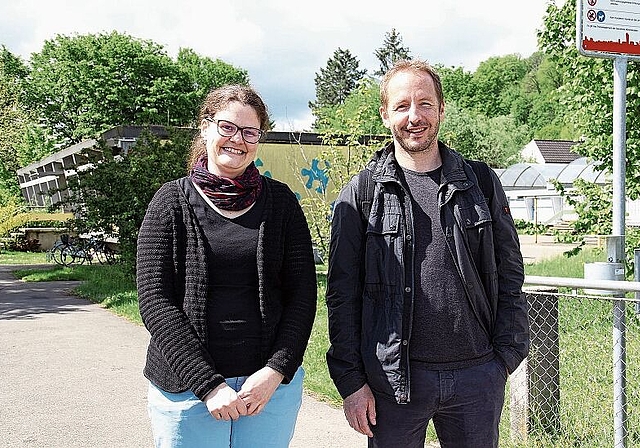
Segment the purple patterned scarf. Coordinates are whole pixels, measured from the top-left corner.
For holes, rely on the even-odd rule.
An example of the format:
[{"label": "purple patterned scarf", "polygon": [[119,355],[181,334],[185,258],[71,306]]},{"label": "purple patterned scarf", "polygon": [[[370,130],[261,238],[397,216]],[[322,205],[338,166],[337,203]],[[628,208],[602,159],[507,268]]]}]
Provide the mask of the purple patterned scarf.
[{"label": "purple patterned scarf", "polygon": [[245,209],[254,203],[260,195],[262,188],[262,180],[259,172],[253,161],[247,168],[243,174],[233,179],[218,176],[208,171],[207,166],[207,156],[205,153],[197,162],[191,172],[190,177],[193,182],[197,185],[212,202],[217,207],[224,210],[231,210],[235,211]]}]

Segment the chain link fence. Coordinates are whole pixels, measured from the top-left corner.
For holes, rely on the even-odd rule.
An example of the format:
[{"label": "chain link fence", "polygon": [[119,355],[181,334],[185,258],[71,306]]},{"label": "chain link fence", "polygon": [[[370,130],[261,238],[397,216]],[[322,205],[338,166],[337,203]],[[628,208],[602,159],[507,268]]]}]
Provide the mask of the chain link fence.
[{"label": "chain link fence", "polygon": [[640,316],[638,303],[632,299],[563,293],[551,288],[538,288],[527,292],[532,340],[530,355],[510,378],[509,387],[501,424],[500,447],[640,447]]}]

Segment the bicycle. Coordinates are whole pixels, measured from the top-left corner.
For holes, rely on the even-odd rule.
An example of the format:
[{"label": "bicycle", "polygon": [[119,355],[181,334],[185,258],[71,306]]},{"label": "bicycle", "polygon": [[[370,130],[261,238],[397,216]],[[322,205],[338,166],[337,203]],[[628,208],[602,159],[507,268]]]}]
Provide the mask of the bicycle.
[{"label": "bicycle", "polygon": [[67,266],[67,259],[71,257],[72,249],[70,249],[71,243],[71,239],[70,235],[66,234],[61,234],[60,239],[55,242],[51,249],[47,250],[46,257],[47,262],[53,261],[57,264],[63,266]]},{"label": "bicycle", "polygon": [[114,251],[108,247],[104,240],[91,236],[88,240],[84,241],[81,248],[78,253],[78,256],[83,256],[91,265],[95,258],[101,264],[113,264],[116,260],[116,255]]},{"label": "bicycle", "polygon": [[105,244],[104,240],[91,236],[85,241],[81,240],[74,242],[68,234],[62,234],[59,239],[47,253],[47,261],[53,261],[60,265],[68,267],[75,264],[81,265],[87,262],[92,265],[95,259],[101,264],[113,264],[116,260],[116,253]]}]

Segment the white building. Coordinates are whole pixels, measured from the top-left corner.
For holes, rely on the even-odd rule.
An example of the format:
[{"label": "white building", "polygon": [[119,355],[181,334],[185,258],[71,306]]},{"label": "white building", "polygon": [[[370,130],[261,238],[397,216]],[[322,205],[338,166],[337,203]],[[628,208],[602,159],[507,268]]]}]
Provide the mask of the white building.
[{"label": "white building", "polygon": [[[572,208],[558,192],[553,185],[553,180],[559,182],[570,193],[576,178],[602,185],[612,182],[610,174],[597,168],[598,163],[574,153],[571,149],[580,142],[549,140],[533,140],[522,149],[523,159],[529,162],[515,164],[503,170],[496,170],[509,200],[512,214],[515,219],[521,219],[540,224],[556,225],[565,222],[570,222],[576,218]],[[626,201],[627,225],[640,225],[640,201]]]}]

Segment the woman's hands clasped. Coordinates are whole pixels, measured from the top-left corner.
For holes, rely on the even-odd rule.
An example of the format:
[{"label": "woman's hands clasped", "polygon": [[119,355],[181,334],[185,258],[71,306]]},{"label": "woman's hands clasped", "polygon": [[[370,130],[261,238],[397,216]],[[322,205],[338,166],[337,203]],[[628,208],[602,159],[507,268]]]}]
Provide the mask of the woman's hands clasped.
[{"label": "woman's hands clasped", "polygon": [[208,393],[204,401],[210,414],[218,420],[237,420],[242,415],[247,415],[247,408],[243,400],[238,395],[236,391],[224,382]]},{"label": "woman's hands clasped", "polygon": [[257,415],[262,411],[275,391],[282,381],[283,375],[269,367],[264,367],[248,377],[238,393],[224,382],[214,389],[206,396],[204,401],[210,414],[215,418],[219,420],[237,420],[240,416],[247,415]]}]

